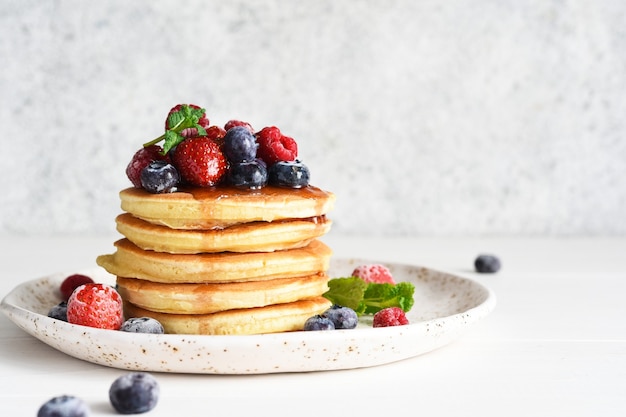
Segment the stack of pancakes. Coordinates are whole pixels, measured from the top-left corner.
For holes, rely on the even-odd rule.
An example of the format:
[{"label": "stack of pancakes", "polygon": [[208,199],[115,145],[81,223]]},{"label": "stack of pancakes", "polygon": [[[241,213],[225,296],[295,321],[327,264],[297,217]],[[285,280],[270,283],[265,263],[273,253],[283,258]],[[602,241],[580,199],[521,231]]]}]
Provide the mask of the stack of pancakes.
[{"label": "stack of pancakes", "polygon": [[122,213],[116,218],[117,230],[125,237],[115,243],[116,253],[98,256],[96,263],[117,277],[117,288],[125,301],[125,317],[153,317],[161,322],[167,333],[224,335],[229,334],[254,334],[301,330],[306,319],[327,309],[331,303],[321,296],[327,289],[331,250],[319,238],[329,231],[332,222],[325,217],[334,205],[335,195],[312,186],[296,189],[267,186],[259,190],[242,190],[224,187],[183,189],[177,192],[165,194],[152,194],[137,188],[129,188],[120,192]]}]

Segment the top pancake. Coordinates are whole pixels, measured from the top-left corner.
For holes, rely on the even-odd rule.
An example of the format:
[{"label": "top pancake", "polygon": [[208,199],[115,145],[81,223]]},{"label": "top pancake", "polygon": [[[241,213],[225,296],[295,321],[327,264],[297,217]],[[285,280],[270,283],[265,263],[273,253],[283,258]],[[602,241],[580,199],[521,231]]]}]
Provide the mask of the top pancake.
[{"label": "top pancake", "polygon": [[272,221],[290,219],[300,219],[321,216],[332,210],[335,200],[334,194],[312,186],[296,189],[267,186],[257,190],[240,190],[234,187],[214,187],[182,189],[174,193],[152,194],[140,188],[128,188],[120,192],[121,209],[148,222],[177,229],[201,230],[226,228],[233,225],[257,221]]}]

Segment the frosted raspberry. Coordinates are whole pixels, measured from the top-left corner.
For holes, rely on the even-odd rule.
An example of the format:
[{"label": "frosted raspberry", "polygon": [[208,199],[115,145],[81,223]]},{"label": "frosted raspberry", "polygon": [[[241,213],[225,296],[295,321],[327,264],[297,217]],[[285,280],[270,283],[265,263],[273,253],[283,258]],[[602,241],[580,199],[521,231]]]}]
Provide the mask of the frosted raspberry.
[{"label": "frosted raspberry", "polygon": [[97,283],[83,284],[75,290],[70,297],[67,304],[67,318],[69,323],[105,329],[119,330],[123,322],[123,308],[122,299],[119,293],[111,286]]},{"label": "frosted raspberry", "polygon": [[373,320],[373,327],[386,327],[406,325],[410,323],[409,322],[404,311],[398,307],[390,307],[379,311],[374,315]]},{"label": "frosted raspberry", "polygon": [[133,156],[126,169],[126,174],[133,185],[137,188],[142,188],[141,179],[141,171],[152,162],[158,160],[163,160],[169,162],[169,156],[161,155],[162,149],[159,145],[149,145],[151,146],[144,147],[138,150]]},{"label": "frosted raspberry", "polygon": [[352,273],[352,275],[360,278],[369,283],[384,283],[395,284],[395,281],[389,269],[383,265],[379,264],[364,264],[356,267]]}]

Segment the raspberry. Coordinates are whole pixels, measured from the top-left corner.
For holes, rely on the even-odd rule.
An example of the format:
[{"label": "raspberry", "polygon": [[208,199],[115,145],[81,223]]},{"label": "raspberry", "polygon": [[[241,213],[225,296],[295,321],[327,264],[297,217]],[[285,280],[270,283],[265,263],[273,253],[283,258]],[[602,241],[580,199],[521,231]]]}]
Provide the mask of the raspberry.
[{"label": "raspberry", "polygon": [[[181,110],[183,104],[178,104],[171,109],[168,113],[165,123],[165,131],[174,127],[175,126],[170,126],[170,115],[175,112]],[[195,128],[188,128],[181,131],[180,134],[185,138],[198,136],[198,130]],[[209,126],[210,122],[205,113],[198,121],[198,124],[206,130]],[[200,109],[202,108],[198,106],[193,104],[188,104],[189,108]]]},{"label": "raspberry", "polygon": [[79,274],[74,274],[69,276],[62,282],[60,286],[60,290],[63,300],[66,301],[69,299],[73,291],[78,287],[84,284],[91,283],[95,282],[91,278],[85,275]]},{"label": "raspberry", "polygon": [[373,318],[373,327],[385,327],[405,325],[409,324],[404,311],[398,307],[390,307],[381,310],[376,313]]},{"label": "raspberry", "polygon": [[228,167],[228,162],[226,157],[216,142],[205,137],[196,137],[187,139],[180,143],[177,147],[172,157],[173,163],[180,175],[181,179],[188,184],[198,186],[214,186],[219,182],[227,171]]},{"label": "raspberry", "polygon": [[352,273],[352,277],[353,276],[359,277],[368,283],[384,283],[395,284],[395,281],[389,269],[383,265],[379,264],[367,264],[356,267]]},{"label": "raspberry", "polygon": [[157,160],[161,160],[169,162],[169,157],[161,154],[162,148],[158,145],[152,145],[142,148],[137,151],[132,158],[126,169],[126,174],[129,179],[136,188],[142,188],[141,179],[141,171],[152,162]]},{"label": "raspberry", "polygon": [[250,123],[238,120],[230,120],[225,124],[224,129],[227,131],[233,127],[240,126],[244,127],[254,134],[254,131]]},{"label": "raspberry", "polygon": [[294,161],[297,157],[298,153],[297,144],[293,138],[283,135],[277,127],[272,126],[270,127],[265,127],[255,135],[259,146],[257,153],[258,157],[264,160],[267,164],[269,166],[279,161]]},{"label": "raspberry", "polygon": [[86,326],[106,329],[119,330],[123,322],[123,312],[122,299],[119,293],[112,287],[107,285],[96,283],[88,283],[79,287],[73,292],[68,301],[67,308],[67,318],[69,323]]},{"label": "raspberry", "polygon": [[206,129],[207,134],[205,138],[211,139],[217,143],[218,143],[221,147],[224,141],[224,137],[226,134],[226,130],[218,126],[213,125]]}]

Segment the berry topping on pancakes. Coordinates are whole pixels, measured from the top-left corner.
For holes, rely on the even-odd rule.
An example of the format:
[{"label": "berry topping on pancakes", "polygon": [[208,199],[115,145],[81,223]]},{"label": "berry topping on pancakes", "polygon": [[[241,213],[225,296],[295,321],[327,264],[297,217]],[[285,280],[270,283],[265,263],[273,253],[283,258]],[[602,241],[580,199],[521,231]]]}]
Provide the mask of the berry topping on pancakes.
[{"label": "berry topping on pancakes", "polygon": [[[298,144],[292,137],[283,134],[277,126],[267,126],[256,133],[250,123],[237,119],[231,119],[224,126],[210,125],[205,109],[193,104],[178,104],[169,111],[165,124],[165,133],[155,139],[144,144],[142,149],[136,152],[126,171],[128,177],[136,188],[142,188],[152,193],[172,192],[177,191],[175,185],[167,186],[155,186],[155,181],[150,181],[146,187],[141,184],[141,173],[152,162],[162,160],[171,163],[181,176],[181,185],[204,187],[215,187],[222,183],[235,186],[241,189],[259,190],[269,184],[286,188],[303,188],[309,185],[310,174],[308,168],[298,158]],[[163,140],[162,148],[157,144]]]},{"label": "berry topping on pancakes", "polygon": [[272,126],[264,128],[256,134],[257,141],[259,145],[258,156],[266,162],[268,166],[280,161],[294,161],[298,155],[298,149],[296,141],[293,138],[283,135],[279,128]]},{"label": "berry topping on pancakes", "polygon": [[133,156],[126,169],[126,174],[135,188],[142,188],[141,178],[141,174],[144,168],[148,166],[151,162],[160,160],[169,161],[169,156],[163,154],[163,149],[158,145],[149,145],[138,150]]},{"label": "berry topping on pancakes", "polygon": [[228,162],[226,157],[216,142],[205,137],[196,137],[183,140],[177,147],[172,157],[173,164],[177,168],[183,182],[195,186],[205,187],[208,186],[214,186],[219,183],[226,172],[228,167]]}]

